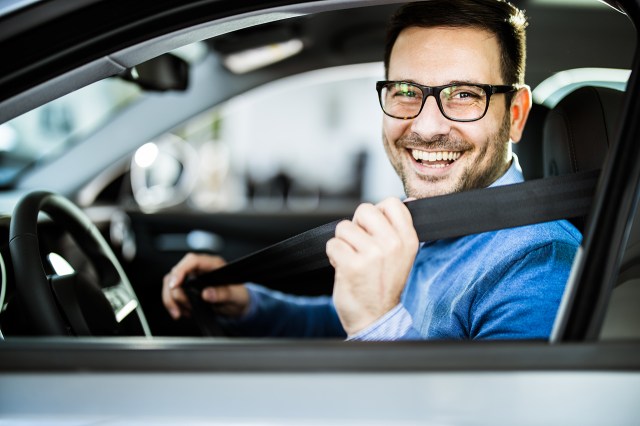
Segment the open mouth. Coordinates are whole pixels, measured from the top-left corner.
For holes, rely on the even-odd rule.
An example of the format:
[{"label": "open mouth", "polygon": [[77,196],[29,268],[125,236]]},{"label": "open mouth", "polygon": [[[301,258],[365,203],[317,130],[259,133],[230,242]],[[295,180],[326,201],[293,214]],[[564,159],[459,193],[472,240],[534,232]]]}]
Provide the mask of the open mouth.
[{"label": "open mouth", "polygon": [[415,149],[411,149],[411,154],[417,162],[428,167],[441,168],[447,167],[459,159],[462,153],[457,151],[434,151],[428,152]]}]

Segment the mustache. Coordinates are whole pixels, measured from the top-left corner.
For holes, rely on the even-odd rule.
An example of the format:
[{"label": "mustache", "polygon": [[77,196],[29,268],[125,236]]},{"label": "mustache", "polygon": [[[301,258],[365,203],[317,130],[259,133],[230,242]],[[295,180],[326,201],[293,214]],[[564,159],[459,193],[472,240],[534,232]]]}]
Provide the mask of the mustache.
[{"label": "mustache", "polygon": [[424,148],[425,150],[462,151],[471,149],[473,146],[465,140],[458,138],[453,138],[447,135],[438,135],[427,140],[416,133],[411,133],[404,136],[397,140],[396,144],[403,147],[420,148]]}]

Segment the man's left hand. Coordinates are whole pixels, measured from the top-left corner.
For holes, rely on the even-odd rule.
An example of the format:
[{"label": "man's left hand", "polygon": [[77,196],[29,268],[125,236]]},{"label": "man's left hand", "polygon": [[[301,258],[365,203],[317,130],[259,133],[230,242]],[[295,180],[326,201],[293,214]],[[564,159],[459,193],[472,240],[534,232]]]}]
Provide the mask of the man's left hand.
[{"label": "man's left hand", "polygon": [[353,335],[372,324],[378,319],[397,305],[416,256],[419,243],[409,211],[401,200],[391,197],[376,205],[363,204],[358,207],[351,221],[345,220],[337,224],[335,237],[328,241],[326,251],[330,261],[335,269],[335,277],[333,293],[334,303],[341,322],[348,335]]}]

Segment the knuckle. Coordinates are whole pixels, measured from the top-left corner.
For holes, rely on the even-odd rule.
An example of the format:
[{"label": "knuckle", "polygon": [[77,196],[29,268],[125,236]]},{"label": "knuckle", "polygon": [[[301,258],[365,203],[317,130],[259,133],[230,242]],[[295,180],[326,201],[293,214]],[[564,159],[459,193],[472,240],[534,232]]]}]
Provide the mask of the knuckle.
[{"label": "knuckle", "polygon": [[383,205],[387,206],[390,205],[394,205],[396,200],[396,198],[392,197],[388,197],[384,199],[383,200],[380,204]]},{"label": "knuckle", "polygon": [[335,232],[336,236],[343,235],[351,225],[352,223],[351,221],[347,220],[342,220],[336,225],[336,229]]},{"label": "knuckle", "polygon": [[214,255],[210,257],[210,260],[211,264],[215,267],[223,266],[226,262],[222,257],[217,255]]},{"label": "knuckle", "polygon": [[192,263],[196,261],[198,257],[199,256],[194,253],[192,253],[190,252],[185,255],[183,259],[184,259],[185,263]]},{"label": "knuckle", "polygon": [[363,215],[361,214],[365,214],[376,208],[370,203],[362,203],[356,208],[354,216]]},{"label": "knuckle", "polygon": [[328,240],[325,246],[327,250],[331,250],[335,246],[336,240],[336,238],[332,238]]}]

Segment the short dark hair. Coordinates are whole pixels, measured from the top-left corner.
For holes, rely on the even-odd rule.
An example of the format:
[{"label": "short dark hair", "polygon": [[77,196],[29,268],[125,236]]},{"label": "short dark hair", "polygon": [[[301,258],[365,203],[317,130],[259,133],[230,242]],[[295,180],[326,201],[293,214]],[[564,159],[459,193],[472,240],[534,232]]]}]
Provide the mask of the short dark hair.
[{"label": "short dark hair", "polygon": [[388,77],[389,63],[392,49],[400,33],[405,29],[411,27],[421,27],[425,28],[440,27],[470,27],[483,29],[497,36],[501,51],[501,70],[504,84],[524,84],[526,53],[526,37],[525,30],[527,22],[524,12],[505,0],[433,0],[406,4],[398,9],[391,19],[388,26],[384,60],[385,73]]}]

